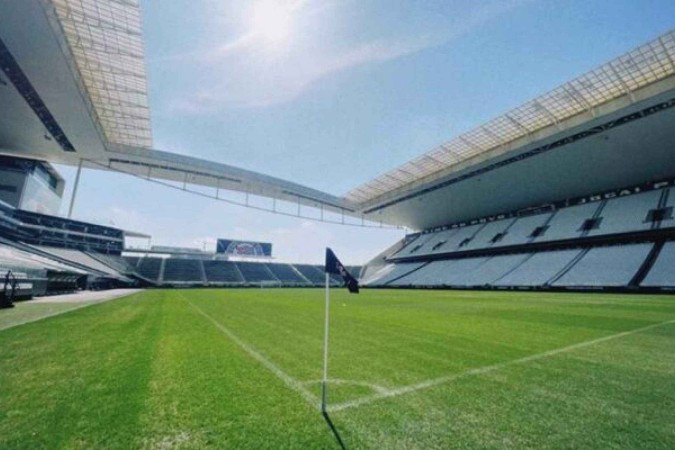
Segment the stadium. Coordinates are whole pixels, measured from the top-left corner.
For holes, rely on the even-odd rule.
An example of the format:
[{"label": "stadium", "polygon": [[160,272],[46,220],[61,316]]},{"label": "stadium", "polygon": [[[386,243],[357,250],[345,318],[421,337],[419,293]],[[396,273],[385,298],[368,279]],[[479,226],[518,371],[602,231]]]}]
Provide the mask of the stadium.
[{"label": "stadium", "polygon": [[[138,0],[24,0],[0,2],[0,380],[0,448],[671,448],[675,447],[675,33],[672,29],[600,63],[516,107],[503,110],[392,170],[384,161],[372,170],[379,175],[341,194],[311,187],[292,174],[269,174],[229,164],[228,158],[204,158],[156,148],[151,117],[142,10]],[[170,203],[179,195],[227,208],[231,217],[256,214],[372,233],[397,232],[403,235],[361,261],[344,260],[337,271],[315,261],[279,261],[274,254],[279,243],[232,235],[200,247],[174,242],[154,243],[150,231],[78,218],[81,177],[93,174],[160,188],[167,215],[181,215]],[[353,275],[362,289],[354,296],[343,287]],[[269,26],[268,35],[276,37],[283,31]]]}]

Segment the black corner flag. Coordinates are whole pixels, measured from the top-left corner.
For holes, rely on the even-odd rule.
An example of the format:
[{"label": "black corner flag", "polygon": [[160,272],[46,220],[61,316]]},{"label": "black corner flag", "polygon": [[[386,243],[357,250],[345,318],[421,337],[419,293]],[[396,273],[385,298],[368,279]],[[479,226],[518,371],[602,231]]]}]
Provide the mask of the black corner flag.
[{"label": "black corner flag", "polygon": [[325,266],[325,270],[327,273],[340,275],[344,281],[345,286],[347,287],[350,293],[359,293],[359,285],[357,280],[349,273],[330,248],[326,248]]},{"label": "black corner flag", "polygon": [[330,248],[326,248],[325,263],[325,308],[323,370],[321,401],[321,413],[341,448],[345,450],[346,447],[337,429],[330,418],[327,407],[328,399],[328,355],[330,312],[330,274],[340,275],[344,282],[350,293],[359,293],[359,288],[358,281],[349,273]]}]

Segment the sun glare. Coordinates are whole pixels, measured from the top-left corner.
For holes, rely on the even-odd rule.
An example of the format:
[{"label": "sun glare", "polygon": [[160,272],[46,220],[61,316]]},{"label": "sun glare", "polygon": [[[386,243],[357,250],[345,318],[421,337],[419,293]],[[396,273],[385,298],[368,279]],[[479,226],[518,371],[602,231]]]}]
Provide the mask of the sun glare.
[{"label": "sun glare", "polygon": [[282,2],[273,0],[261,0],[255,4],[253,11],[252,24],[252,31],[254,34],[272,42],[279,42],[287,39],[291,31],[291,24],[292,20],[290,8]]}]

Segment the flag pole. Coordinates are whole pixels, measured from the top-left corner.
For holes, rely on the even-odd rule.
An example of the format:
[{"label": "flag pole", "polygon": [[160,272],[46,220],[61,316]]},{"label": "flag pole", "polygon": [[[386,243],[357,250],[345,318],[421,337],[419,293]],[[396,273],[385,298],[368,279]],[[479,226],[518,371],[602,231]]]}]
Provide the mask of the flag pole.
[{"label": "flag pole", "polygon": [[324,414],[326,412],[327,402],[328,365],[328,353],[329,331],[330,296],[330,288],[329,284],[330,280],[330,276],[327,271],[325,274],[325,312],[324,335],[323,367],[322,389],[321,410]]},{"label": "flag pole", "polygon": [[330,305],[330,275],[328,271],[325,274],[325,313],[324,336],[323,370],[321,401],[321,413],[337,441],[342,450],[346,450],[346,446],[328,413],[327,406],[328,372],[328,354]]}]

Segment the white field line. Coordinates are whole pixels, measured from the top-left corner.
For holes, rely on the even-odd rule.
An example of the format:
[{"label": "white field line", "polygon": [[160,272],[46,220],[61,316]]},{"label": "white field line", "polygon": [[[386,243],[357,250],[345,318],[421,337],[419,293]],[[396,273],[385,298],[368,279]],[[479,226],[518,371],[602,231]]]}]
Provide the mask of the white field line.
[{"label": "white field line", "polygon": [[[362,381],[348,380],[344,379],[328,378],[328,384],[339,385],[339,384],[348,385],[353,385],[358,386],[367,387],[374,391],[378,393],[384,393],[389,392],[387,388],[380,385]],[[311,385],[321,384],[323,380],[311,380],[302,382],[302,385],[306,386]]]},{"label": "white field line", "polygon": [[250,356],[257,361],[285,383],[288,387],[297,392],[312,406],[318,409],[320,408],[320,402],[318,397],[313,394],[299,381],[289,375],[280,368],[241,339],[227,328],[218,322],[193,303],[186,299],[189,305],[213,324],[218,329]]},{"label": "white field line", "polygon": [[419,383],[392,389],[385,392],[380,393],[337,404],[329,407],[329,412],[339,411],[363,405],[382,399],[394,397],[430,388],[462,378],[483,374],[498,370],[509,366],[522,364],[550,357],[630,335],[666,325],[675,323],[675,319],[669,321],[663,322],[603,337],[540,353],[509,361],[499,363],[482,367],[471,369],[461,373],[424,381]]}]

